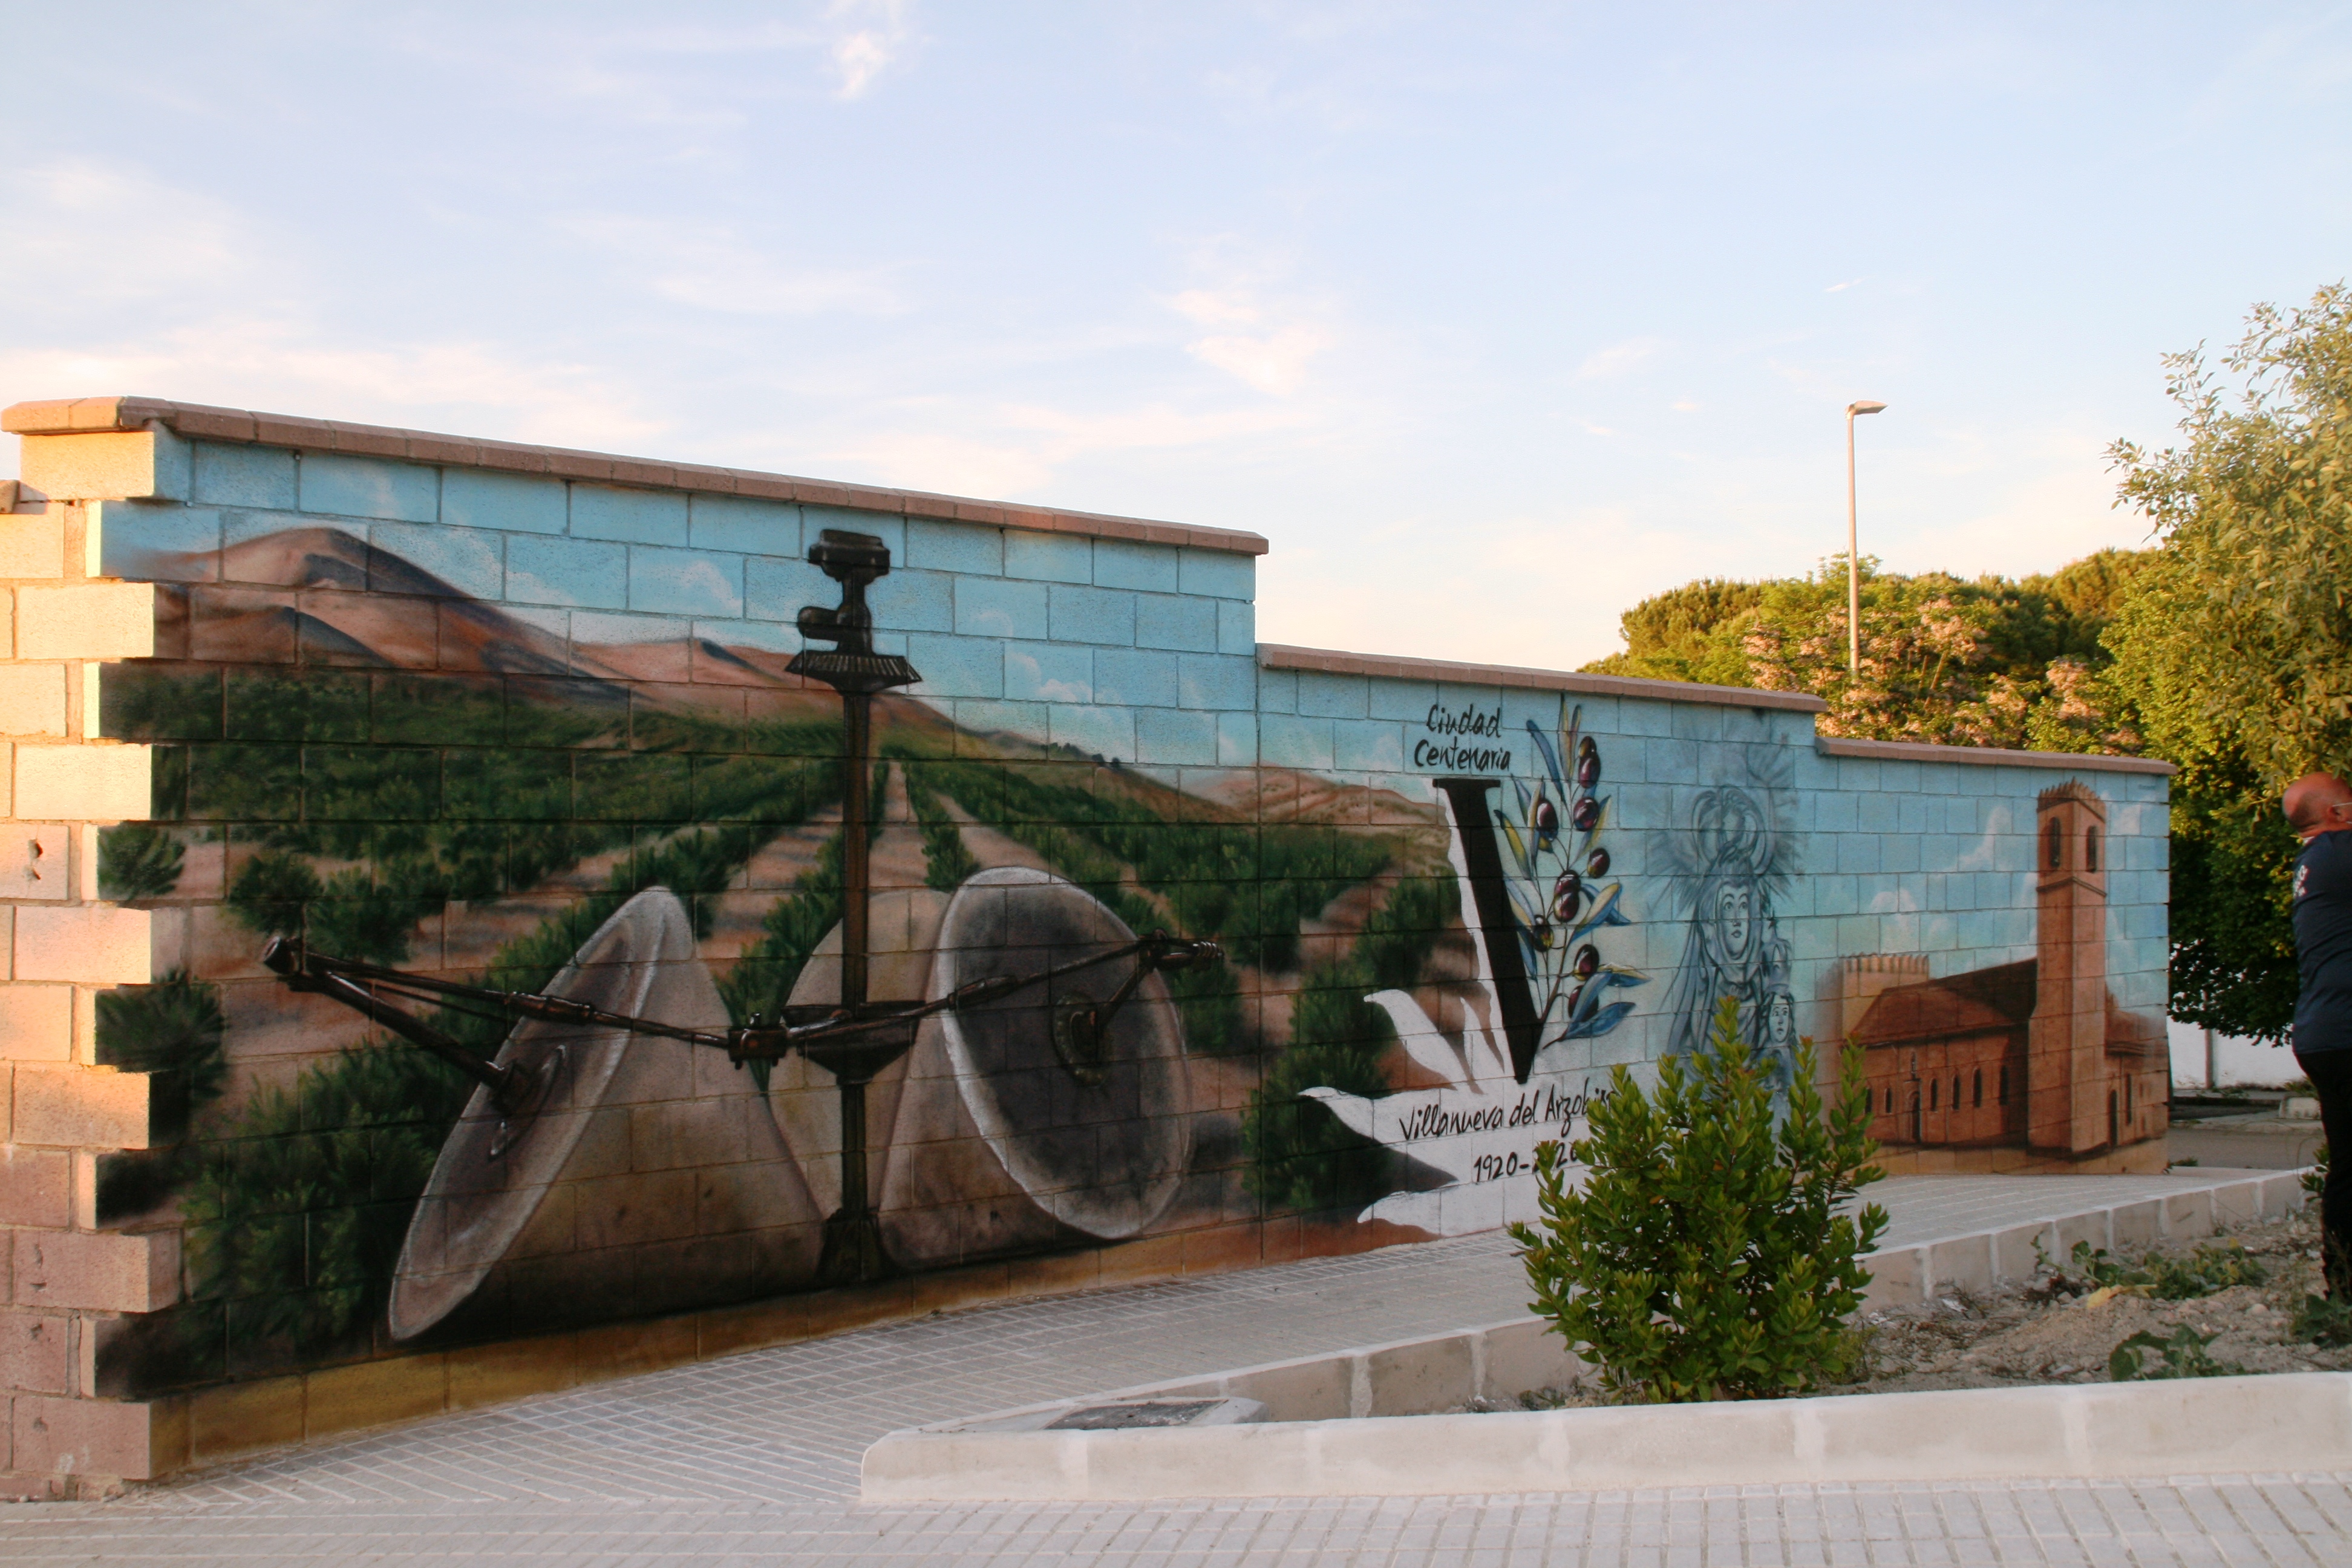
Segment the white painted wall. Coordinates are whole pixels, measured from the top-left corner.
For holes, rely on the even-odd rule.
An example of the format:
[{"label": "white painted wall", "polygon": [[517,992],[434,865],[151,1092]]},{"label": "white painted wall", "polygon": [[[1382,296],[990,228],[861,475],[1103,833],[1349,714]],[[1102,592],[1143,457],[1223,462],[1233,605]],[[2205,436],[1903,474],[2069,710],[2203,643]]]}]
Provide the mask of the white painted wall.
[{"label": "white painted wall", "polygon": [[[2290,1051],[2284,1046],[2275,1047],[2239,1037],[2221,1036],[2213,1037],[2213,1064],[2220,1087],[2276,1087],[2302,1078]],[[2178,1089],[2209,1087],[2208,1032],[2194,1026],[2173,1021],[2168,1024],[2173,1081]]]}]

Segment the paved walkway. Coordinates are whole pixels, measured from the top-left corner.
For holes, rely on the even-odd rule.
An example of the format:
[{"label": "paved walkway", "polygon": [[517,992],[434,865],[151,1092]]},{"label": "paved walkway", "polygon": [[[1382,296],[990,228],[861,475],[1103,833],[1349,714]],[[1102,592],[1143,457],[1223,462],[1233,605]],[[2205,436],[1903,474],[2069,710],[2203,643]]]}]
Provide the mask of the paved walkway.
[{"label": "paved walkway", "polygon": [[[0,1561],[9,1563],[874,1563],[1216,1564],[1620,1563],[1658,1565],[1924,1563],[2335,1563],[2352,1559],[2352,1475],[2158,1480],[2130,1485],[1791,1487],[1530,1497],[866,1509],[855,1504],[858,1454],[884,1431],[961,1415],[1494,1321],[1523,1308],[1525,1285],[1504,1237],[1490,1235],[1207,1279],[1001,1306],[845,1334],[320,1446],[100,1503],[0,1508]],[[1899,1246],[2189,1184],[2168,1177],[1909,1178],[1883,1187]]]}]

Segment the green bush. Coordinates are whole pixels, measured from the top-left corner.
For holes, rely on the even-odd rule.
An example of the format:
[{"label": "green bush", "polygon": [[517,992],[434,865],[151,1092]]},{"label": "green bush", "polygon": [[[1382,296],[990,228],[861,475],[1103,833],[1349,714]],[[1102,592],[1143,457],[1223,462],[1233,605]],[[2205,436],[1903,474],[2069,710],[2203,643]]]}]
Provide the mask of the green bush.
[{"label": "green bush", "polygon": [[[1849,1376],[1861,1356],[1861,1338],[1847,1322],[1871,1277],[1859,1259],[1874,1248],[1888,1220],[1876,1204],[1845,1215],[1840,1205],[1885,1173],[1872,1164],[1871,1109],[1859,1051],[1845,1053],[1835,1106],[1824,1115],[1811,1039],[1801,1042],[1786,1115],[1777,1122],[1769,1079],[1739,1035],[1736,1004],[1727,998],[1717,1010],[1710,1050],[1661,1062],[1655,1097],[1645,1096],[1622,1066],[1591,1114],[1591,1135],[1564,1152],[1557,1141],[1538,1146],[1537,1165],[1542,1225],[1510,1227],[1538,1298],[1531,1308],[1597,1364],[1613,1395],[1658,1402],[1771,1396],[1804,1392]],[[1585,1186],[1570,1190],[1570,1160],[1591,1167]]]}]

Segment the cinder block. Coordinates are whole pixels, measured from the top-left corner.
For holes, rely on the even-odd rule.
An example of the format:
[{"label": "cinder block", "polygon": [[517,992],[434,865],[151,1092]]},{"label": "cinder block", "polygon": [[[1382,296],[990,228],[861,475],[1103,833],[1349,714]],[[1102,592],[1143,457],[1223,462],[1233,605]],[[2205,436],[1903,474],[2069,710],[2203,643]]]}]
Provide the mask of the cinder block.
[{"label": "cinder block", "polygon": [[567,523],[568,500],[566,486],[561,479],[482,471],[453,467],[442,470],[441,521],[453,526],[509,531],[562,534]]},{"label": "cinder block", "polygon": [[148,1147],[152,1075],[109,1068],[25,1065],[16,1072],[14,1134],[17,1143],[58,1148],[137,1149]]},{"label": "cinder block", "polygon": [[576,484],[572,487],[570,527],[572,536],[641,543],[685,545],[688,541],[687,497],[680,494]]},{"label": "cinder block", "polygon": [[2261,1184],[2259,1181],[2237,1181],[2213,1189],[2211,1193],[2216,1226],[2238,1226],[2258,1223],[2261,1217]]},{"label": "cinder block", "polygon": [[65,824],[19,821],[0,830],[0,897],[46,901],[65,900],[76,892],[71,868],[73,833]]},{"label": "cinder block", "polygon": [[1885,1249],[1869,1255],[1863,1260],[1871,1271],[1871,1282],[1864,1291],[1865,1306],[1875,1307],[1917,1303],[1927,1299],[1929,1275],[1927,1251],[1923,1247]]},{"label": "cinder block", "polygon": [[416,1418],[446,1409],[447,1379],[445,1355],[434,1353],[359,1363],[310,1373],[306,1402],[306,1436],[312,1437]]},{"label": "cinder block", "polygon": [[1349,1358],[1330,1355],[1257,1368],[1225,1381],[1225,1392],[1234,1396],[1255,1399],[1267,1405],[1270,1421],[1338,1420],[1348,1416],[1349,1405],[1350,1364]]},{"label": "cinder block", "polygon": [[2214,1228],[2215,1208],[2212,1194],[2208,1190],[2168,1194],[2163,1203],[2163,1232],[2166,1237],[2175,1238],[2199,1238],[2211,1235]]},{"label": "cinder block", "polygon": [[14,1468],[34,1473],[147,1479],[165,1473],[181,1460],[186,1438],[181,1407],[173,1402],[121,1403],[26,1394],[14,1400]]},{"label": "cinder block", "polygon": [[2163,1234],[2163,1202],[2158,1198],[2114,1205],[2109,1212],[2113,1238],[2110,1246],[2116,1249],[2143,1247],[2152,1244]]},{"label": "cinder block", "polygon": [[11,514],[0,517],[0,579],[57,581],[65,575],[65,519],[61,510],[51,510],[39,514]]},{"label": "cinder block", "polygon": [[1180,552],[1180,585],[1182,593],[1221,598],[1247,601],[1255,597],[1255,557],[1237,553],[1188,548]]},{"label": "cinder block", "polygon": [[2260,1182],[2260,1213],[2267,1219],[2282,1217],[2299,1211],[2308,1202],[2310,1194],[2303,1188],[2301,1173],[2288,1173],[2263,1178]]},{"label": "cinder block", "polygon": [[14,815],[26,819],[114,823],[145,819],[152,810],[152,748],[142,745],[19,745],[15,750]]},{"label": "cinder block", "polygon": [[2032,1277],[2043,1256],[2053,1263],[2060,1261],[2055,1228],[2044,1221],[2006,1228],[1991,1235],[1993,1268],[1998,1280],[2027,1279]]},{"label": "cinder block", "polygon": [[1956,1287],[1977,1292],[1990,1289],[1994,1276],[1991,1234],[1987,1233],[1939,1241],[1929,1249],[1930,1292]]},{"label": "cinder block", "polygon": [[2116,1244],[2112,1227],[2110,1211],[2102,1209],[2065,1217],[2056,1222],[2058,1247],[2054,1255],[2062,1260],[2071,1258],[2074,1246],[2086,1243],[2095,1250],[2111,1249]]},{"label": "cinder block", "polygon": [[296,454],[289,450],[267,447],[197,442],[194,455],[191,499],[201,502],[271,510],[292,510],[297,507]]},{"label": "cinder block", "polygon": [[63,737],[67,731],[67,683],[65,665],[35,663],[0,666],[0,734]]},{"label": "cinder block", "polygon": [[447,1352],[447,1406],[452,1409],[471,1408],[570,1388],[581,1381],[578,1343],[572,1335],[556,1335],[459,1349]]},{"label": "cinder block", "polygon": [[439,473],[433,468],[352,455],[314,452],[304,455],[299,469],[299,507],[305,512],[415,522],[434,522],[439,515]]},{"label": "cinder block", "polygon": [[21,659],[114,659],[152,657],[155,649],[155,585],[148,583],[96,583],[18,588],[16,595],[16,657]]},{"label": "cinder block", "polygon": [[192,460],[188,446],[166,429],[24,437],[19,459],[24,482],[55,500],[149,498],[184,500],[189,496]]},{"label": "cinder block", "polygon": [[218,580],[223,530],[221,513],[215,509],[128,500],[91,502],[84,508],[83,531],[84,575],[91,577],[134,578],[143,581],[211,582]]},{"label": "cinder block", "polygon": [[11,1310],[0,1311],[0,1388],[64,1395],[71,1392],[72,1355],[71,1320],[63,1316]]},{"label": "cinder block", "polygon": [[1551,1387],[1564,1388],[1582,1379],[1590,1370],[1546,1321],[1530,1316],[1527,1321],[1491,1328],[1483,1332],[1484,1373],[1480,1396],[1496,1400],[1510,1400],[1523,1394]]},{"label": "cinder block", "polygon": [[15,978],[40,982],[76,982],[97,985],[149,984],[152,980],[152,912],[104,905],[66,907],[26,907],[16,911],[13,944]]},{"label": "cinder block", "polygon": [[69,1226],[72,1217],[71,1160],[63,1150],[28,1148],[18,1144],[0,1145],[0,1224],[59,1228]]},{"label": "cinder block", "polygon": [[177,1300],[180,1254],[178,1232],[137,1234],[20,1230],[14,1233],[15,1298],[19,1306],[47,1310],[76,1309],[122,1312],[148,1312],[162,1310]]},{"label": "cinder block", "polygon": [[1462,1404],[1474,1396],[1473,1353],[1469,1338],[1459,1334],[1449,1334],[1369,1351],[1362,1359],[1370,1395],[1370,1416],[1427,1415]]},{"label": "cinder block", "polygon": [[188,1438],[191,1462],[205,1464],[261,1449],[300,1443],[304,1435],[305,1378],[288,1376],[206,1389],[191,1396],[188,1405]]},{"label": "cinder block", "polygon": [[1116,648],[1095,649],[1094,670],[1095,700],[1098,703],[1121,705],[1142,709],[1171,709],[1176,706],[1178,689],[1177,656],[1160,651]]}]

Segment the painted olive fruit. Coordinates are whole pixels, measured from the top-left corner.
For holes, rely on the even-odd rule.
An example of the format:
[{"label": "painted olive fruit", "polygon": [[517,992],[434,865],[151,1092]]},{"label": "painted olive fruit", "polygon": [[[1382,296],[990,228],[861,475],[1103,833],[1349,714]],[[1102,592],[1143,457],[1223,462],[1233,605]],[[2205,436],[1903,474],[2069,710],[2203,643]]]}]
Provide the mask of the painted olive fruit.
[{"label": "painted olive fruit", "polygon": [[1601,763],[1597,744],[1591,737],[1585,737],[1580,744],[1576,776],[1579,786],[1589,790],[1599,782],[1601,775]]},{"label": "painted olive fruit", "polygon": [[1582,879],[1573,870],[1563,873],[1558,879],[1552,893],[1551,911],[1554,918],[1565,923],[1574,921],[1581,906],[1583,894]]},{"label": "painted olive fruit", "polygon": [[1597,880],[1606,876],[1612,864],[1609,851],[1604,847],[1596,847],[1589,856],[1586,868],[1586,877]]},{"label": "painted olive fruit", "polygon": [[1575,971],[1580,977],[1589,978],[1597,972],[1601,964],[1601,959],[1595,945],[1588,942],[1579,950],[1574,963]]},{"label": "painted olive fruit", "polygon": [[1588,795],[1577,801],[1572,810],[1571,819],[1576,828],[1580,831],[1591,831],[1597,824],[1601,811],[1599,800]]},{"label": "painted olive fruit", "polygon": [[1559,827],[1559,815],[1556,804],[1548,797],[1540,797],[1536,801],[1531,816],[1532,826],[1538,834],[1547,837],[1556,836]]}]

